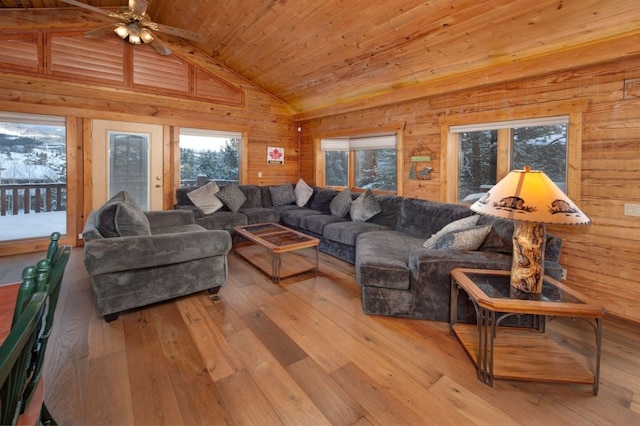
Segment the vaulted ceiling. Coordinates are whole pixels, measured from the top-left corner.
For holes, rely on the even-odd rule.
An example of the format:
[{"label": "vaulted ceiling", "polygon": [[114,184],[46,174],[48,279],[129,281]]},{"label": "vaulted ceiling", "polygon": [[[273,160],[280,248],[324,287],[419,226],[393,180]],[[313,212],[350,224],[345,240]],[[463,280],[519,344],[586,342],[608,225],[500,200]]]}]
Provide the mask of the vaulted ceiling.
[{"label": "vaulted ceiling", "polygon": [[[520,63],[523,75],[548,72],[576,63],[610,60],[615,53],[601,48],[602,43],[633,37],[640,42],[640,8],[635,0],[364,0],[150,0],[149,15],[157,22],[198,32],[205,38],[203,42],[190,42],[197,48],[303,113],[358,102],[374,102],[398,91],[424,96],[426,87],[437,87],[438,82],[482,76],[484,71]],[[0,0],[0,19],[4,8],[63,8],[74,7],[55,0]],[[91,5],[101,7],[127,6],[127,0],[80,0]],[[636,48],[622,54],[640,54],[640,49]],[[78,13],[78,20],[87,20],[87,13]],[[111,19],[102,15],[95,21]]]}]

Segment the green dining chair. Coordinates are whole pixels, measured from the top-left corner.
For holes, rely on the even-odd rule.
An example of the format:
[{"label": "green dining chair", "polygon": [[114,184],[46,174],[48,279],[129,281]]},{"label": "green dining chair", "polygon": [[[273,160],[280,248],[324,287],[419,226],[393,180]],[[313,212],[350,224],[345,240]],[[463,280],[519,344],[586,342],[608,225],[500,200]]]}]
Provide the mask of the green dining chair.
[{"label": "green dining chair", "polygon": [[30,378],[29,367],[32,361],[33,356],[32,352],[38,338],[46,308],[47,292],[36,292],[32,296],[10,331],[7,337],[0,347],[0,425],[15,425],[25,405],[24,390]]}]

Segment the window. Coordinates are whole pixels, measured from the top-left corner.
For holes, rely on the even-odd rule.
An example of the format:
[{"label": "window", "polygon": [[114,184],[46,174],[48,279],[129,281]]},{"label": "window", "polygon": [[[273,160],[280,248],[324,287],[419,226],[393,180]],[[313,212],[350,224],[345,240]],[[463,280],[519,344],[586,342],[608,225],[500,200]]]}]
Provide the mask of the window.
[{"label": "window", "polygon": [[240,183],[241,161],[242,133],[197,129],[181,128],[179,141],[180,147],[180,186],[199,184],[212,180],[220,182]]},{"label": "window", "polygon": [[324,186],[350,187],[392,192],[397,192],[398,161],[397,156],[398,145],[396,134],[361,137],[327,138],[321,140],[321,150],[324,156]]},{"label": "window", "polygon": [[47,237],[53,232],[60,232],[63,236],[67,231],[67,170],[66,147],[66,127],[65,118],[27,114],[0,113],[0,241],[36,237]]},{"label": "window", "polygon": [[[554,182],[574,200],[580,199],[580,155],[582,114],[575,109],[586,108],[586,104],[576,103],[558,103],[551,106],[519,111],[513,110],[493,111],[441,118],[443,140],[441,165],[443,178],[442,192],[444,201],[453,202],[473,203],[512,170],[521,169],[525,166],[544,171]],[[556,109],[561,114],[551,117],[542,117],[538,114],[544,109]],[[509,118],[503,121],[495,121],[503,117]],[[528,114],[532,118],[525,118]]]}]

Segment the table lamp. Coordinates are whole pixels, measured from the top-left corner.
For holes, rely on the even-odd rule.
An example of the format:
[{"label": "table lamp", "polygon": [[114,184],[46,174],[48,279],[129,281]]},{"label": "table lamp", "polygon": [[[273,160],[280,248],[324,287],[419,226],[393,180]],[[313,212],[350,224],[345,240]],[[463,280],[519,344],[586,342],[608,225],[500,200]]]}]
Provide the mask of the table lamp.
[{"label": "table lamp", "polygon": [[551,180],[544,172],[525,166],[523,170],[512,171],[469,208],[473,211],[485,215],[514,221],[513,246],[513,256],[510,280],[511,288],[527,293],[541,293],[544,273],[544,253],[546,237],[545,224],[572,225],[583,225],[590,224],[590,220]]}]

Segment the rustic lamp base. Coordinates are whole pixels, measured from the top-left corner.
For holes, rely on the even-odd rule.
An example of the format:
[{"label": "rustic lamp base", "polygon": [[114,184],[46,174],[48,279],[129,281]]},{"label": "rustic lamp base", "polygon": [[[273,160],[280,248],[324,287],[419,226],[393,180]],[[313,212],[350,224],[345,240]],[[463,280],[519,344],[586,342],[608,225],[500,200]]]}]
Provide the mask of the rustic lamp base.
[{"label": "rustic lamp base", "polygon": [[516,221],[514,226],[513,243],[513,256],[511,274],[511,287],[520,291],[527,293],[541,293],[544,273],[544,253],[546,236],[545,225],[540,223],[532,223]]}]

